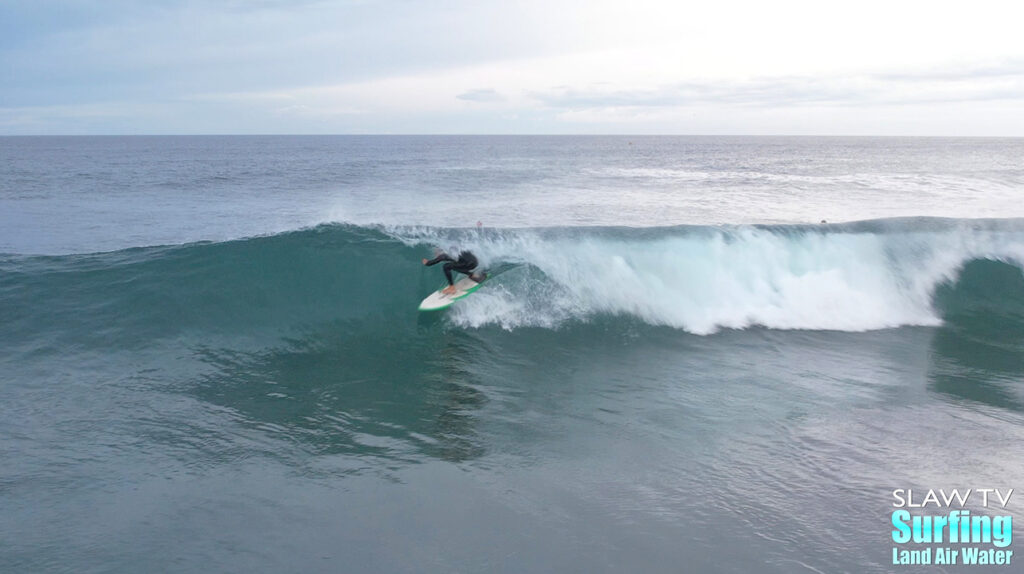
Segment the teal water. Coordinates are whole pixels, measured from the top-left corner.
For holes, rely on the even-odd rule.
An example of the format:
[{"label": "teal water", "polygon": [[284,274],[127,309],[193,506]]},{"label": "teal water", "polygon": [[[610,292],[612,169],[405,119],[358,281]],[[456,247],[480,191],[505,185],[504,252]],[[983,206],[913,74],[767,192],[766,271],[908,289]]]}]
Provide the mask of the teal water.
[{"label": "teal water", "polygon": [[[68,237],[86,246],[112,241],[109,226],[91,230],[71,219],[65,239],[4,235],[4,246],[24,245],[0,258],[0,572],[890,572],[893,489],[1016,488],[1024,466],[1024,220],[1005,218],[902,217],[826,223],[484,226],[330,223],[237,237],[164,244],[146,243],[99,251],[57,249]],[[470,247],[494,274],[480,290],[441,314],[420,314],[414,307],[441,282],[439,270],[419,265],[434,246]],[[132,237],[163,236],[175,226],[139,202],[140,223],[123,231]],[[102,190],[53,189],[34,199],[42,205],[75,195],[94,207],[114,200]],[[899,567],[908,572],[970,572],[978,567]],[[257,188],[247,202],[267,206],[284,200]],[[5,206],[26,210],[7,176]],[[1012,186],[1016,175],[996,169],[999,182],[978,190]],[[141,186],[120,188],[114,195],[162,195]],[[194,198],[179,200],[182,211],[203,210]],[[108,157],[84,145],[76,153],[95,153],[99,171]],[[778,159],[772,147],[756,156],[763,165]],[[245,193],[210,200],[220,210]],[[1005,512],[1019,516],[1016,494]]]},{"label": "teal water", "polygon": [[[823,570],[884,570],[887,493],[891,488],[939,482],[999,484],[1017,475],[1024,403],[1024,280],[1018,267],[986,259],[970,260],[955,278],[936,285],[934,301],[942,325],[849,332],[753,328],[700,335],[597,309],[554,325],[504,328],[499,323],[466,328],[458,314],[435,316],[411,312],[438,279],[416,264],[424,246],[410,246],[374,229],[328,226],[290,234],[234,242],[84,255],[4,258],[1,277],[5,384],[0,392],[4,460],[4,520],[7,571],[129,571],[168,568],[179,571],[372,571],[673,570],[683,558],[704,571],[791,571],[801,563]],[[523,263],[490,280],[487,289],[523,297],[521,275],[536,283],[537,268]]]}]

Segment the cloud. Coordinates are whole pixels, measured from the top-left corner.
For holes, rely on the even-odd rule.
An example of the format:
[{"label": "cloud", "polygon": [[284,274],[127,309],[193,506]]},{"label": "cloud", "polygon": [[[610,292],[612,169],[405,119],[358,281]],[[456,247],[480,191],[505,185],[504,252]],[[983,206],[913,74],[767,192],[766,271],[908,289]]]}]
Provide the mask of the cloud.
[{"label": "cloud", "polygon": [[785,76],[737,80],[714,80],[681,82],[647,89],[622,89],[607,84],[581,88],[565,86],[531,93],[535,99],[547,106],[559,109],[675,107],[700,105],[778,107],[813,105],[839,106],[906,105],[930,103],[1008,100],[1024,103],[1024,66],[1009,65],[969,67],[939,72],[893,72],[852,76],[816,77]]},{"label": "cloud", "polygon": [[[462,0],[447,0],[439,5],[391,0],[333,2],[329,1],[288,2],[281,0],[201,2],[137,1],[116,0],[93,5],[73,0],[55,0],[41,5],[34,1],[12,0],[0,3],[0,68],[5,77],[0,89],[0,100],[6,105],[68,104],[125,98],[180,97],[191,93],[236,92],[348,83],[557,52],[566,49],[556,34],[538,34],[537,19],[544,5],[532,0],[514,8]],[[501,20],[505,25],[495,30],[488,23]]]},{"label": "cloud", "polygon": [[949,65],[941,67],[928,67],[920,69],[875,74],[875,77],[881,80],[902,81],[972,81],[995,78],[1024,78],[1024,59],[1011,58],[998,62],[977,63],[973,65]]},{"label": "cloud", "polygon": [[[748,0],[696,4],[659,0],[526,0],[509,4],[446,0],[430,4],[395,0],[218,0],[112,0],[108,2],[7,0],[0,4],[0,100],[4,110],[0,133],[29,132],[37,124],[49,131],[102,131],[286,133],[368,131],[566,132],[593,120],[609,130],[630,130],[664,120],[665,127],[693,133],[688,118],[699,110],[702,131],[731,130],[738,111],[753,124],[761,117],[781,117],[777,110],[821,109],[822,131],[832,130],[838,113],[863,121],[863,109],[881,106],[972,105],[981,118],[997,105],[1011,114],[1024,104],[1024,47],[1017,34],[1020,7],[984,0],[965,11],[937,10],[924,0],[866,0],[856,6],[835,6],[798,0],[783,0],[770,4]],[[950,114],[937,107],[936,126]]]},{"label": "cloud", "polygon": [[481,103],[488,103],[503,102],[508,99],[493,89],[474,89],[462,93],[456,96],[456,98],[466,101]]}]

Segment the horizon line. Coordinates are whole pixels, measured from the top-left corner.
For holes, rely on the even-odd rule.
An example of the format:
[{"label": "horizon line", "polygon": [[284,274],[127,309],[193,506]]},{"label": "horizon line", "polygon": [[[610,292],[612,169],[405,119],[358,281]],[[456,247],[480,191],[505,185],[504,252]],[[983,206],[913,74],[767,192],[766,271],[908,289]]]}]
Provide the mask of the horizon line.
[{"label": "horizon line", "polygon": [[423,133],[383,133],[107,133],[85,134],[68,133],[64,134],[0,134],[1,138],[64,137],[617,137],[626,138],[689,137],[708,138],[712,137],[763,138],[893,138],[948,139],[952,138],[965,139],[1024,139],[1024,135],[962,135],[878,134],[748,134],[678,133],[674,134],[654,133],[635,133],[631,134],[609,133]]}]

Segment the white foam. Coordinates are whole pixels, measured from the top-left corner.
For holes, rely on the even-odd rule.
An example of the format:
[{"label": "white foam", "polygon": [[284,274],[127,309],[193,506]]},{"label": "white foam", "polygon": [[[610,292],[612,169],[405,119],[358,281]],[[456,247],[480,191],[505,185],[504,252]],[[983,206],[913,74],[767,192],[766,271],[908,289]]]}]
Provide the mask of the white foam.
[{"label": "white foam", "polygon": [[[779,232],[759,228],[713,229],[652,238],[603,237],[600,231],[555,237],[529,231],[460,237],[465,246],[472,249],[487,267],[503,261],[526,264],[495,278],[491,286],[459,304],[450,317],[462,326],[475,327],[491,324],[510,329],[523,326],[554,327],[569,319],[586,321],[601,313],[633,317],[654,325],[665,325],[703,335],[725,328],[742,328],[757,325],[780,329],[863,331],[910,325],[937,325],[942,321],[931,303],[934,290],[941,282],[954,279],[965,262],[977,258],[999,259],[1020,265],[1024,262],[1024,233],[961,228],[924,232],[862,233],[799,231]],[[422,229],[415,242],[431,241]]]}]

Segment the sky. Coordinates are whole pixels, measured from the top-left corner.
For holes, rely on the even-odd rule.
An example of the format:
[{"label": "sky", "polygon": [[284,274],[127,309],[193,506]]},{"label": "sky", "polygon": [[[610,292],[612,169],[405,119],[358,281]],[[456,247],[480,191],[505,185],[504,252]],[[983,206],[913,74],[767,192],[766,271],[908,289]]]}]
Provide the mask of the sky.
[{"label": "sky", "polygon": [[1021,38],[1024,4],[1018,1],[860,0],[856,2],[732,0],[701,2],[649,0],[425,1],[399,0],[0,0],[0,135],[61,134],[725,134],[1024,136],[1024,42]]}]

